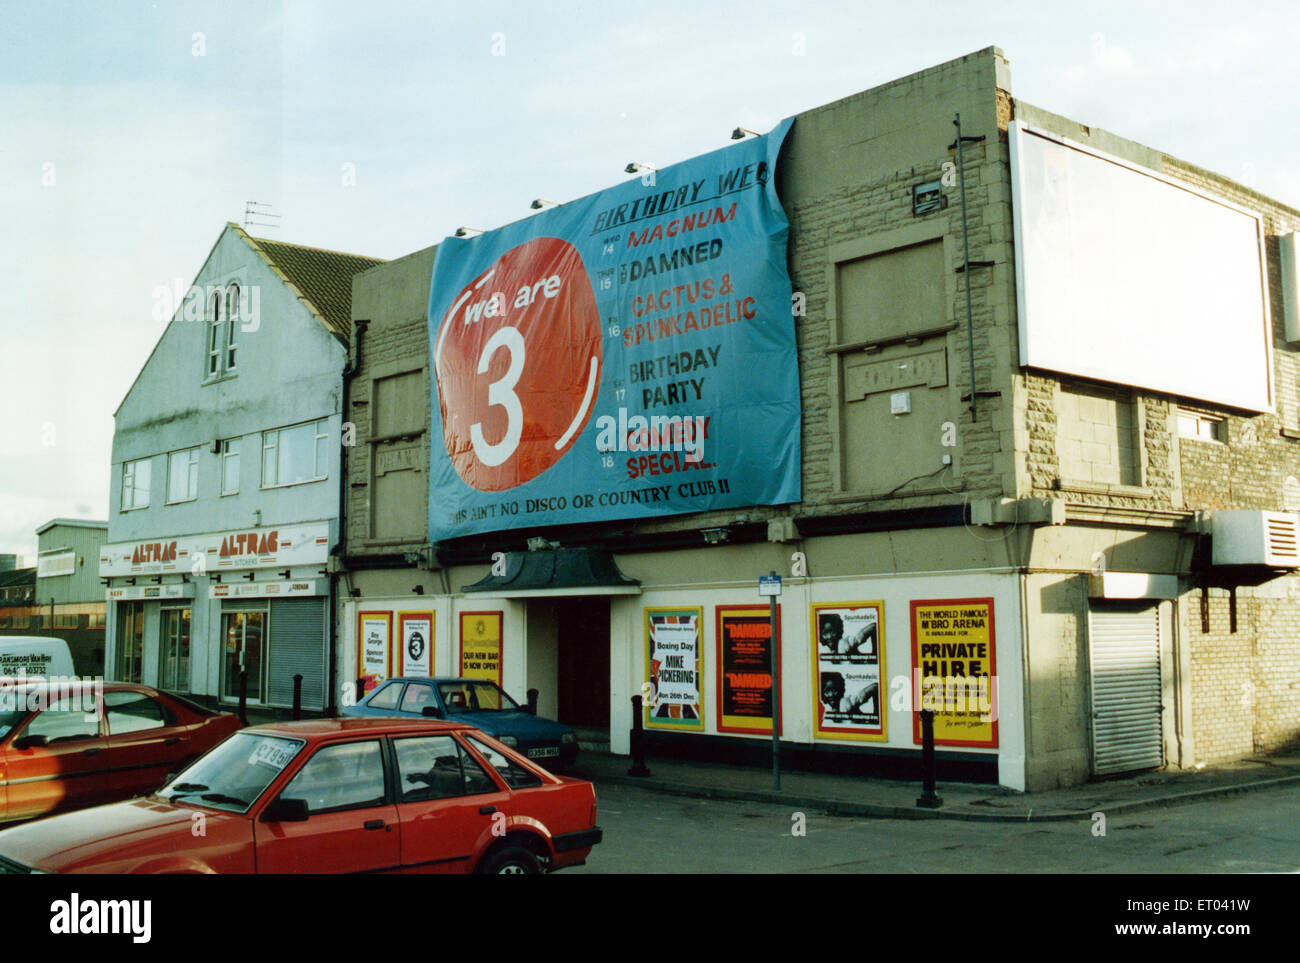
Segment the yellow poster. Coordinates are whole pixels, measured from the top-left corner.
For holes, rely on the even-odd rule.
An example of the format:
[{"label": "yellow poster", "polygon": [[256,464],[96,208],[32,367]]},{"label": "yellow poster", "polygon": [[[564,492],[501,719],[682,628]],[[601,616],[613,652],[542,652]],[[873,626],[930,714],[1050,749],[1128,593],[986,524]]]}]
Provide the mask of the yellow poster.
[{"label": "yellow poster", "polygon": [[884,601],[858,601],[815,604],[811,606],[813,706],[814,734],[817,738],[883,741],[887,739],[882,684],[884,677]]},{"label": "yellow poster", "polygon": [[914,743],[921,744],[920,710],[929,709],[935,712],[934,731],[936,745],[995,748],[998,744],[997,711],[997,688],[993,602],[991,598],[911,601],[913,657]]},{"label": "yellow poster", "polygon": [[498,611],[460,612],[460,676],[468,678],[488,679],[500,685],[502,677],[502,612]]}]

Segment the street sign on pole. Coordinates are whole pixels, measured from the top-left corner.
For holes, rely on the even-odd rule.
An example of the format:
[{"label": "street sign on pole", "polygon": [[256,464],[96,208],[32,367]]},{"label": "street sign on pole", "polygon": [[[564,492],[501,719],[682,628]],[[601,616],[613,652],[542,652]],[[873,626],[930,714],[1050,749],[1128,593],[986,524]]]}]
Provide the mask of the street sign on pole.
[{"label": "street sign on pole", "polygon": [[780,709],[780,695],[777,635],[777,598],[781,593],[781,578],[774,570],[767,576],[759,576],[759,595],[769,597],[769,657],[771,681],[772,728],[773,771],[774,789],[780,790],[779,743]]}]

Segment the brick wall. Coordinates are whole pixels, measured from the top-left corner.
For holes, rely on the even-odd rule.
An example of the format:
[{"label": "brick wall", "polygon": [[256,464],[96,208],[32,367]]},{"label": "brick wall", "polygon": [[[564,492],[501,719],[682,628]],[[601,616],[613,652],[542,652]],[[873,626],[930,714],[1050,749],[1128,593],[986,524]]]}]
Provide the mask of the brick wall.
[{"label": "brick wall", "polygon": [[1211,588],[1209,599],[1210,632],[1202,632],[1199,589],[1187,596],[1193,691],[1193,725],[1197,761],[1212,763],[1281,747],[1295,740],[1300,730],[1300,578],[1291,577],[1257,589],[1239,588],[1236,606],[1236,632],[1231,631],[1229,592]]}]

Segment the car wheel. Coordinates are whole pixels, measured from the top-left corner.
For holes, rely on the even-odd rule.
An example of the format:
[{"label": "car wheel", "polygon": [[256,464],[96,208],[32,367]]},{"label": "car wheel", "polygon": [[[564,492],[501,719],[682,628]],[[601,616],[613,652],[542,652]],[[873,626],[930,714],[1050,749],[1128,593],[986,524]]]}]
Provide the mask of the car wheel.
[{"label": "car wheel", "polygon": [[479,868],[479,872],[486,874],[540,874],[541,869],[536,856],[526,849],[517,846],[503,848],[488,856]]}]

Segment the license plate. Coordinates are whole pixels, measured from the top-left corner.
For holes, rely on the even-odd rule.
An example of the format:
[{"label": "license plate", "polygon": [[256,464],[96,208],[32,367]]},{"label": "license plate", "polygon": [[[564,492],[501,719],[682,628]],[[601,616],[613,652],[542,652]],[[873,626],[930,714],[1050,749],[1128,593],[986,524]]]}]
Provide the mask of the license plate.
[{"label": "license plate", "polygon": [[558,747],[542,747],[540,748],[527,749],[527,758],[556,757],[560,754]]}]

